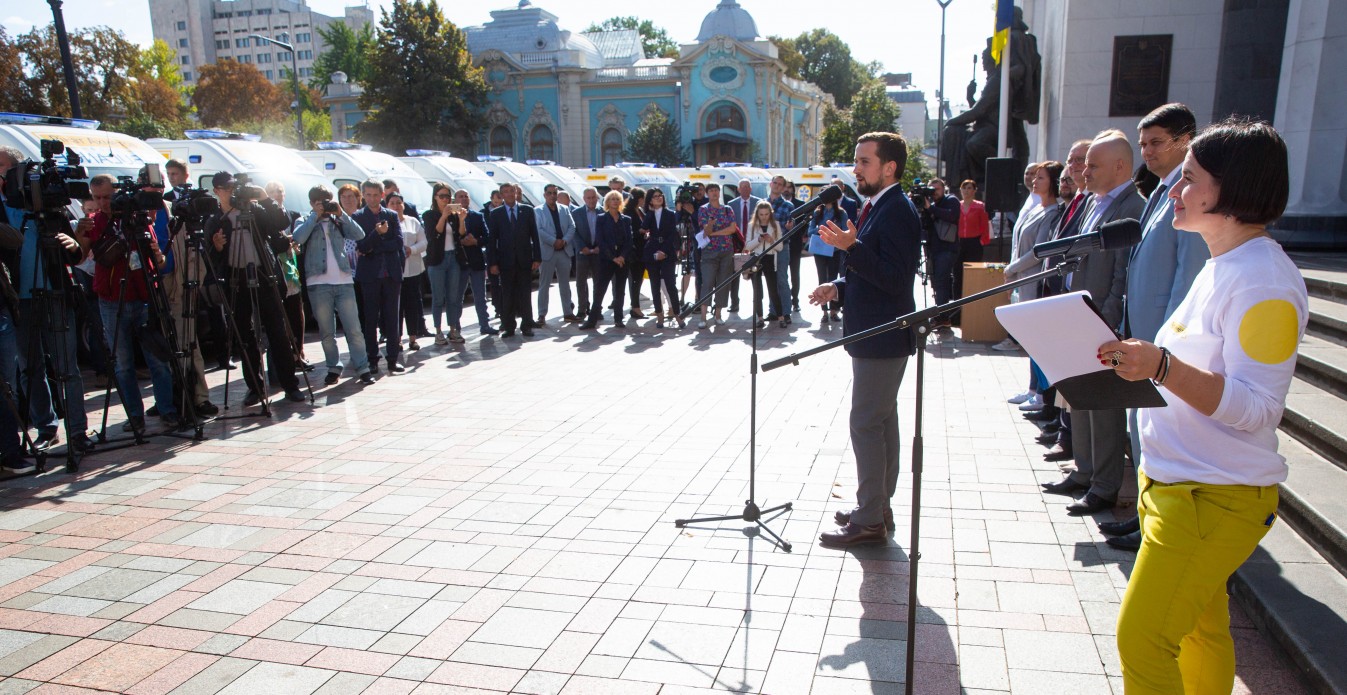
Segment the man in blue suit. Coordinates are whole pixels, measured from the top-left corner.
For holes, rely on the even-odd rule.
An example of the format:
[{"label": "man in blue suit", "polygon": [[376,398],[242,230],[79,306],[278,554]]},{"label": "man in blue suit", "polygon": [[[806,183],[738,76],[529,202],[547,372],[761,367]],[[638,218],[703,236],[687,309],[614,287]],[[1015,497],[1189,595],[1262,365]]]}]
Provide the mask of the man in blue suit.
[{"label": "man in blue suit", "polygon": [[[1184,104],[1172,103],[1156,108],[1139,123],[1139,145],[1146,167],[1162,180],[1148,200],[1141,218],[1143,233],[1141,242],[1132,249],[1126,284],[1125,309],[1122,329],[1125,337],[1153,341],[1166,320],[1173,314],[1210,256],[1209,250],[1200,236],[1175,230],[1173,226],[1174,200],[1167,195],[1180,178],[1183,161],[1196,128],[1195,115]],[[1100,524],[1101,530],[1120,537],[1108,539],[1108,544],[1121,549],[1138,550],[1141,539],[1136,517],[1128,521]],[[1134,463],[1140,450],[1136,409],[1128,409],[1129,432]]]},{"label": "man in blue suit", "polygon": [[538,326],[544,325],[549,303],[551,282],[554,274],[558,281],[565,321],[577,321],[571,298],[570,275],[574,252],[575,222],[569,209],[558,202],[558,187],[549,183],[544,189],[544,205],[535,209],[537,231],[541,257],[539,272],[538,315],[536,322]]},{"label": "man in blue suit", "polygon": [[523,336],[533,337],[530,295],[533,271],[538,269],[541,263],[541,252],[534,209],[530,206],[517,203],[519,191],[515,184],[506,184],[501,187],[504,204],[492,210],[488,218],[489,235],[485,249],[489,273],[500,280],[499,312],[501,317],[501,338],[512,338],[518,320]]},{"label": "man in blue suit", "polygon": [[599,250],[596,229],[598,215],[605,214],[597,209],[599,198],[596,188],[588,187],[582,191],[583,204],[572,212],[574,231],[574,239],[573,246],[576,252],[574,259],[579,311],[581,315],[587,315],[590,308],[590,290],[592,285],[597,282],[599,271]]},{"label": "man in blue suit", "polygon": [[[898,183],[907,162],[907,147],[900,135],[883,132],[862,134],[855,148],[855,171],[859,193],[868,197],[856,224],[847,223],[846,230],[832,222],[819,232],[823,241],[847,253],[843,278],[816,288],[809,298],[813,305],[840,300],[844,306],[843,329],[846,337],[890,321],[915,310],[914,283],[919,260],[921,227],[916,210]],[[849,512],[838,511],[834,518],[842,528],[819,536],[824,545],[838,547],[885,542],[894,526],[890,501],[897,488],[900,453],[896,399],[908,358],[915,352],[916,342],[910,329],[889,331],[845,346],[852,359],[853,387],[850,416],[850,436],[857,463],[857,506]]]},{"label": "man in blue suit", "polygon": [[[752,183],[747,179],[742,179],[737,184],[738,197],[726,203],[732,210],[735,221],[743,237],[747,239],[755,208],[763,199],[752,195]],[[730,286],[730,313],[737,313],[739,309],[739,278],[737,274]]]}]

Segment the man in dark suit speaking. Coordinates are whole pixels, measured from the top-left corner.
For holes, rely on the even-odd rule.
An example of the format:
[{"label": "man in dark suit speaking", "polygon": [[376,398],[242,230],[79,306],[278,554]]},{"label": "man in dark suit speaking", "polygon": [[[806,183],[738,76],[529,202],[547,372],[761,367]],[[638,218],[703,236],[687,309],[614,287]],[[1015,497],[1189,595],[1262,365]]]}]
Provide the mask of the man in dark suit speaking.
[{"label": "man in dark suit speaking", "polygon": [[[855,149],[855,171],[858,191],[868,198],[855,225],[848,221],[845,229],[831,222],[819,233],[823,241],[847,253],[843,277],[818,287],[809,298],[813,305],[840,300],[844,308],[844,337],[886,323],[915,310],[914,285],[919,256],[921,227],[917,213],[898,183],[906,167],[907,147],[901,136],[893,133],[875,132],[860,136]],[[908,358],[916,352],[912,330],[894,330],[846,345],[853,367],[853,390],[850,415],[850,434],[857,465],[857,506],[849,512],[839,510],[834,517],[841,529],[819,536],[824,545],[844,547],[868,543],[885,543],[894,526],[890,501],[897,488],[900,452],[896,399]]]},{"label": "man in dark suit speaking", "polygon": [[504,204],[490,211],[488,221],[489,235],[486,248],[487,261],[490,274],[499,276],[500,284],[499,311],[501,318],[502,339],[513,336],[517,318],[524,336],[533,336],[533,326],[530,296],[531,292],[532,272],[540,267],[541,255],[535,213],[532,206],[518,204],[518,190],[512,183],[501,187]]}]

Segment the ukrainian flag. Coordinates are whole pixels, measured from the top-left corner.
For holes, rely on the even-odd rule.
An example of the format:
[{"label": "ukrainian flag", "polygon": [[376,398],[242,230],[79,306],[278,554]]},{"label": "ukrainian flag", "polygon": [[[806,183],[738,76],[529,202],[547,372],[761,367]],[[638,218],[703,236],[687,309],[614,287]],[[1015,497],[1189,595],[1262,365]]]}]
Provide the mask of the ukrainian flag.
[{"label": "ukrainian flag", "polygon": [[996,9],[995,30],[992,41],[991,54],[996,64],[1000,64],[1006,47],[1009,41],[1009,37],[1014,15],[1014,0],[996,0]]}]

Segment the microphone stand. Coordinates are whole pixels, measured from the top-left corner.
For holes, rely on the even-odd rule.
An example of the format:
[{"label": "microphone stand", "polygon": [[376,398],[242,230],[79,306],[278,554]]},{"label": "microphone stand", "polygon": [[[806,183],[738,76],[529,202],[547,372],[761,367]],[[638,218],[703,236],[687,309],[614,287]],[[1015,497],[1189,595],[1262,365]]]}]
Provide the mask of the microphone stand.
[{"label": "microphone stand", "polygon": [[[792,546],[769,528],[761,520],[764,515],[779,511],[790,511],[793,507],[792,501],[762,510],[756,502],[755,472],[756,468],[756,415],[758,363],[758,317],[752,319],[751,339],[750,386],[749,498],[741,515],[704,517],[675,520],[676,529],[698,523],[741,519],[755,524],[773,538],[784,551],[791,552]],[[751,256],[742,268],[710,292],[703,295],[698,301],[678,315],[680,321],[710,301],[721,288],[736,280],[740,273],[760,272],[764,257],[775,257],[775,250],[809,225],[807,214],[796,221],[788,231],[758,254]]]},{"label": "microphone stand", "polygon": [[1047,270],[944,304],[916,311],[891,321],[829,343],[764,364],[763,371],[770,371],[786,365],[798,365],[801,359],[893,330],[913,328],[916,340],[916,402],[912,448],[912,491],[911,532],[909,556],[910,566],[909,575],[905,694],[912,695],[916,637],[915,633],[920,539],[921,479],[923,471],[924,449],[922,434],[924,403],[924,361],[926,342],[931,331],[933,319],[952,312],[963,306],[1048,277],[1063,277],[1077,269],[1081,259],[1081,255],[1072,255]]}]

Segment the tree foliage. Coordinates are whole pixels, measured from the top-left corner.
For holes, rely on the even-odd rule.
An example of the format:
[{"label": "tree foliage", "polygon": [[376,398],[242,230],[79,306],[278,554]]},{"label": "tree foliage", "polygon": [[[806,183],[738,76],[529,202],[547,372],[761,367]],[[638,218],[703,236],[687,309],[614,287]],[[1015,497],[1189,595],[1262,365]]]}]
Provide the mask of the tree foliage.
[{"label": "tree foliage", "polygon": [[629,135],[626,145],[625,157],[638,161],[654,163],[666,167],[683,165],[691,160],[690,152],[682,146],[681,130],[678,124],[662,111],[652,110],[642,121],[636,130]]},{"label": "tree foliage", "polygon": [[678,44],[671,38],[666,30],[660,27],[656,27],[651,20],[643,20],[635,16],[612,17],[599,24],[591,24],[584,32],[590,32],[624,30],[637,30],[641,37],[643,51],[646,58],[677,58],[679,54]]},{"label": "tree foliage", "polygon": [[882,65],[877,61],[866,64],[861,63],[852,56],[849,46],[839,37],[827,29],[818,28],[793,38],[771,37],[788,69],[796,68],[792,75],[811,82],[833,96],[839,108],[849,108],[854,97],[863,87],[876,80],[876,76],[882,69]]},{"label": "tree foliage", "polygon": [[[109,129],[160,135],[180,134],[187,111],[180,94],[181,79],[171,51],[162,41],[145,50],[128,40],[119,32],[106,27],[78,29],[68,35],[82,116],[104,122]],[[12,38],[0,28],[0,110],[5,110],[68,117],[72,112],[54,28],[49,25]]]},{"label": "tree foliage", "polygon": [[201,123],[208,127],[225,126],[250,120],[264,121],[284,119],[289,113],[290,97],[263,75],[254,65],[223,58],[214,64],[201,66],[192,99]]},{"label": "tree foliage", "polygon": [[401,151],[415,146],[465,152],[475,150],[483,127],[489,89],[480,67],[473,66],[464,32],[445,18],[436,0],[395,0],[391,11],[383,9],[370,62],[370,74],[360,101],[361,108],[368,111],[367,119],[356,128],[359,138],[385,151]]},{"label": "tree foliage", "polygon": [[823,148],[825,161],[849,161],[853,159],[856,140],[862,134],[875,131],[894,131],[902,109],[887,95],[884,84],[876,82],[860,90],[853,100],[851,108],[846,110],[825,109],[824,119]]},{"label": "tree foliage", "polygon": [[356,32],[343,22],[334,22],[325,27],[319,26],[315,28],[324,41],[326,48],[315,60],[313,66],[313,74],[308,84],[310,88],[322,91],[330,81],[331,73],[339,71],[345,73],[351,83],[365,84],[368,80],[370,72],[370,54],[374,50],[375,42],[373,28],[369,25],[364,25]]}]

